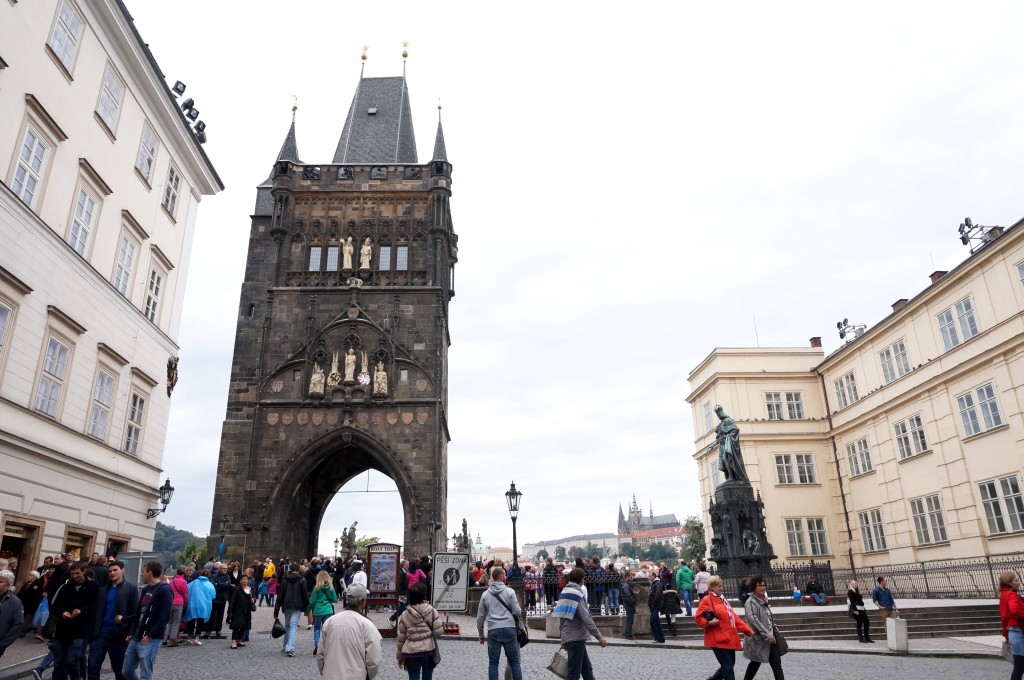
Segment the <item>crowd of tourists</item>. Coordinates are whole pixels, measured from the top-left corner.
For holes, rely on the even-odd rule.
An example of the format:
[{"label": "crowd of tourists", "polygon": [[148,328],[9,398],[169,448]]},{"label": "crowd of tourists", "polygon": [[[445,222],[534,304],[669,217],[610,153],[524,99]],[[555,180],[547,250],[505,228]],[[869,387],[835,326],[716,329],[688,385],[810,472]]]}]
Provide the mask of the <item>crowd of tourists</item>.
[{"label": "crowd of tourists", "polygon": [[[244,648],[249,640],[253,614],[261,606],[273,607],[275,637],[282,638],[281,654],[294,658],[301,621],[312,631],[312,650],[323,678],[376,677],[382,662],[380,632],[365,615],[369,595],[365,565],[358,556],[346,561],[317,558],[299,561],[263,559],[244,567],[238,562],[193,561],[167,574],[159,561],[145,564],[140,585],[126,579],[124,562],[94,554],[88,562],[77,561],[72,553],[47,558],[18,589],[13,581],[17,562],[0,559],[0,656],[16,638],[31,635],[47,644],[47,653],[32,674],[38,680],[51,668],[55,679],[97,679],[108,661],[116,680],[150,679],[160,647],[199,646],[211,640],[226,640],[230,649]],[[592,636],[603,648],[607,643],[593,617],[606,612],[625,615],[625,637],[632,640],[637,600],[633,582],[637,577],[649,582],[648,602],[652,635],[656,644],[665,643],[665,629],[675,636],[679,618],[690,618],[701,630],[718,666],[710,680],[734,680],[737,650],[749,661],[743,680],[751,680],[766,663],[777,680],[783,680],[782,658],[789,648],[775,622],[764,576],[745,578],[740,590],[741,616],[725,593],[722,577],[710,575],[703,563],[618,570],[594,558],[567,565],[548,559],[542,568],[516,572],[498,560],[473,565],[472,582],[486,588],[479,603],[476,624],[480,644],[487,646],[488,680],[497,680],[502,653],[514,680],[522,680],[519,648],[528,642],[525,611],[545,605],[558,621],[568,680],[596,678],[585,644]],[[429,680],[440,661],[442,618],[430,603],[430,558],[401,560],[398,572],[398,600],[390,619],[397,629],[396,663],[414,680]],[[1000,602],[1005,656],[1013,661],[1011,680],[1024,680],[1024,604],[1017,575],[1008,571],[1000,576]],[[847,606],[861,642],[871,643],[865,600],[855,580],[847,591]],[[885,577],[879,576],[870,596],[884,621],[901,616]],[[507,584],[510,578],[523,579],[525,608]],[[812,578],[803,590],[817,603],[820,586]]]}]

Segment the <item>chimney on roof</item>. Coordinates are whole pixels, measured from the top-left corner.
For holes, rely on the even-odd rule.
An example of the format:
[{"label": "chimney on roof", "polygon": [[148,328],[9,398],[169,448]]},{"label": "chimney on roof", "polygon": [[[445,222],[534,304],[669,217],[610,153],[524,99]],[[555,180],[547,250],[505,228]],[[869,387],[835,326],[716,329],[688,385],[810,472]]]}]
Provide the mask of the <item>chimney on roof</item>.
[{"label": "chimney on roof", "polygon": [[810,338],[810,346],[813,348],[822,348],[821,336],[815,336]]},{"label": "chimney on roof", "polygon": [[948,271],[938,270],[933,272],[930,276],[931,283],[933,284],[937,282],[944,276],[948,273]]},{"label": "chimney on roof", "polygon": [[[893,312],[899,311],[902,307],[906,305],[909,300],[905,298],[902,298],[892,303],[892,308]],[[934,274],[932,276],[932,281],[933,283],[937,280]]]}]

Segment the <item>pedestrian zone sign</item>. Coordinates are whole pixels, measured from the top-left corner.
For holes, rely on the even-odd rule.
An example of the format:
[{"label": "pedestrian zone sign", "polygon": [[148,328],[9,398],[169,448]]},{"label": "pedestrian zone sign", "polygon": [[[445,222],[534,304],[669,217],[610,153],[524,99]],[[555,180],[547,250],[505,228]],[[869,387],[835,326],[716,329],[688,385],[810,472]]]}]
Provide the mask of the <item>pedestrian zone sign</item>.
[{"label": "pedestrian zone sign", "polygon": [[431,572],[432,578],[432,585],[431,590],[433,607],[438,611],[455,612],[460,612],[468,610],[469,566],[469,556],[464,553],[435,553]]}]

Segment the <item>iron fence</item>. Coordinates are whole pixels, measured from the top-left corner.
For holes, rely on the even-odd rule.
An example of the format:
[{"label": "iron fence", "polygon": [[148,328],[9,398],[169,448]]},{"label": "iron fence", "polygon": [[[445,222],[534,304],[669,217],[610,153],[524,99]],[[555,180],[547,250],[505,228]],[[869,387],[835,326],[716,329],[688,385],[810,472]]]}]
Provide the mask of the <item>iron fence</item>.
[{"label": "iron fence", "polygon": [[[999,597],[999,575],[1006,571],[1014,571],[1019,575],[1024,574],[1024,553],[1012,553],[978,558],[955,560],[938,560],[843,569],[834,568],[830,562],[788,563],[776,563],[761,574],[765,579],[770,593],[780,595],[796,588],[804,592],[811,575],[815,576],[827,595],[845,595],[850,581],[859,580],[861,594],[871,593],[879,576],[886,576],[888,586],[896,598],[927,599],[988,598]],[[724,579],[726,594],[733,595],[737,594],[742,578],[754,574],[731,569],[716,571]]]}]

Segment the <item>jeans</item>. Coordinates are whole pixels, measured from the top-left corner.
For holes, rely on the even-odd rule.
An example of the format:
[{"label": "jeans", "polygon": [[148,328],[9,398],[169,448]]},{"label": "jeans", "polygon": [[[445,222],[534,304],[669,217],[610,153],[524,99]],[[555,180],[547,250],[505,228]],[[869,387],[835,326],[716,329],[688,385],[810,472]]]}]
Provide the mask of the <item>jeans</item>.
[{"label": "jeans", "polygon": [[620,592],[618,588],[613,588],[608,591],[611,611],[609,613],[614,615],[618,611],[620,604]]},{"label": "jeans", "polygon": [[153,668],[157,654],[161,646],[161,640],[152,639],[147,644],[138,639],[133,639],[129,644],[125,654],[123,673],[125,680],[152,680]]},{"label": "jeans", "polygon": [[410,658],[405,659],[405,666],[408,674],[409,680],[431,680],[434,666],[432,656],[426,656],[428,657]]},{"label": "jeans", "polygon": [[811,593],[810,596],[816,604],[826,604],[826,595],[823,593]]},{"label": "jeans", "polygon": [[487,638],[487,647],[489,664],[488,671],[488,680],[499,680],[499,665],[501,650],[504,648],[506,658],[509,666],[512,670],[513,680],[522,680],[522,672],[520,664],[520,651],[517,640],[516,627],[505,627],[489,630]]},{"label": "jeans", "polygon": [[1018,626],[1008,627],[1008,638],[1013,656],[1013,662],[1012,671],[1010,677],[1011,680],[1022,680],[1024,677],[1024,632]]},{"label": "jeans", "polygon": [[321,637],[321,633],[322,627],[325,621],[330,618],[333,614],[328,614],[326,615],[320,615],[314,616],[314,645],[315,647],[319,646],[319,642]]},{"label": "jeans", "polygon": [[102,666],[106,656],[109,655],[111,666],[116,680],[123,680],[122,667],[127,646],[124,640],[125,635],[115,632],[101,634],[92,640],[89,647],[88,670],[88,680],[100,680]]},{"label": "jeans", "polygon": [[624,606],[626,618],[625,623],[625,630],[624,635],[628,638],[633,636],[633,627],[636,609],[635,605],[625,604]]},{"label": "jeans", "polygon": [[586,648],[586,641],[582,641],[568,642],[564,644],[568,658],[568,671],[565,680],[596,680],[593,671]]},{"label": "jeans", "polygon": [[715,648],[713,646],[712,650],[720,666],[708,680],[735,680],[734,670],[736,650]]},{"label": "jeans", "polygon": [[284,610],[284,618],[285,634],[283,637],[283,650],[286,652],[294,651],[297,637],[297,633],[300,617],[302,612],[298,610]]},{"label": "jeans", "polygon": [[64,640],[56,639],[52,641],[52,649],[54,660],[53,680],[80,680],[82,677],[80,665],[85,648],[85,639]]},{"label": "jeans", "polygon": [[650,614],[650,624],[655,641],[660,642],[665,642],[665,638],[660,619],[660,611],[658,607],[653,605],[649,606]]},{"label": "jeans", "polygon": [[686,616],[692,617],[692,591],[689,589],[683,589],[681,592],[685,606]]},{"label": "jeans", "polygon": [[[769,653],[768,662],[773,672],[774,680],[784,680],[781,657],[777,644],[771,644],[769,648]],[[757,673],[761,665],[761,662],[750,661],[746,669],[744,676],[744,680],[752,680]]]}]

